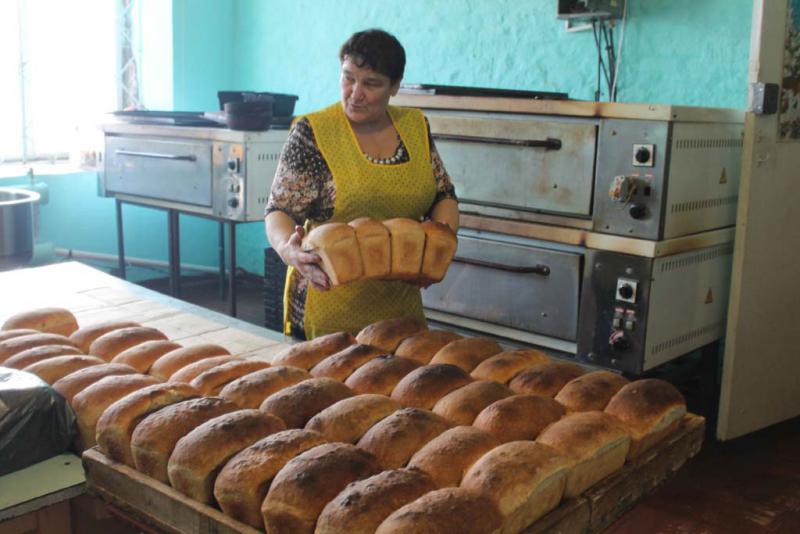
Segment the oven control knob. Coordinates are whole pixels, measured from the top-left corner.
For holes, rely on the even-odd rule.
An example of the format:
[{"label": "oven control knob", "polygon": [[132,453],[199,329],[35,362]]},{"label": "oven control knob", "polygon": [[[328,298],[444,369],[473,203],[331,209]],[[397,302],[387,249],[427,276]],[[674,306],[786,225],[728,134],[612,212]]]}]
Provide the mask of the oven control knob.
[{"label": "oven control knob", "polygon": [[627,351],[630,347],[630,342],[628,338],[624,332],[620,331],[615,331],[610,335],[609,343],[612,348],[614,352],[622,352]]},{"label": "oven control knob", "polygon": [[238,199],[234,197],[235,198],[230,198],[228,201],[228,206],[232,208],[237,208],[239,204],[239,200]]},{"label": "oven control knob", "polygon": [[638,220],[644,218],[647,212],[646,206],[641,204],[631,204],[629,208],[629,213],[632,218]]},{"label": "oven control knob", "polygon": [[634,157],[637,162],[641,164],[644,164],[649,162],[651,158],[651,153],[648,147],[641,147],[636,150]]},{"label": "oven control knob", "polygon": [[633,295],[634,291],[632,286],[629,284],[622,284],[618,289],[618,295],[624,299],[630,299]]},{"label": "oven control knob", "polygon": [[232,158],[227,161],[227,166],[229,170],[229,171],[234,172],[234,173],[238,171],[239,164],[238,159],[234,158]]}]

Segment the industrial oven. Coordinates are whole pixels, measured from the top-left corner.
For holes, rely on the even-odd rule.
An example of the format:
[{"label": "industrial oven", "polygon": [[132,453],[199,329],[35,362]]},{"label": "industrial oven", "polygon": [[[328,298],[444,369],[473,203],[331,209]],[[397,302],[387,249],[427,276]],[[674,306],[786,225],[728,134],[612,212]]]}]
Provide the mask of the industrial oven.
[{"label": "industrial oven", "polygon": [[742,112],[673,106],[399,94],[392,103],[424,108],[438,150],[455,184],[462,217],[458,251],[445,279],[422,293],[428,316],[439,323],[516,342],[538,344],[592,364],[637,374],[720,338],[724,330],[733,246],[743,129]]}]

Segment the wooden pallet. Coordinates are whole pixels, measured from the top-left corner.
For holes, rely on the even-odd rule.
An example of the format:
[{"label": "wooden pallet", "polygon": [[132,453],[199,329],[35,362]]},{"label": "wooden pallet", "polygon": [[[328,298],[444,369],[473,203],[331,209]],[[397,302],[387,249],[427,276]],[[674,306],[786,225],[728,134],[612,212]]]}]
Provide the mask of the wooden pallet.
[{"label": "wooden pallet", "polygon": [[[560,506],[524,531],[529,534],[552,532],[568,534],[601,531],[634,505],[640,499],[652,491],[700,450],[704,435],[705,419],[695,415],[687,415],[676,432],[661,444],[620,471],[590,489],[580,498],[563,501]],[[178,533],[208,533],[231,534],[241,532],[255,534],[259,531],[225,515],[217,509],[190,499],[168,486],[108,458],[95,448],[84,452],[83,459],[89,491],[122,510],[133,519],[162,531]]]}]

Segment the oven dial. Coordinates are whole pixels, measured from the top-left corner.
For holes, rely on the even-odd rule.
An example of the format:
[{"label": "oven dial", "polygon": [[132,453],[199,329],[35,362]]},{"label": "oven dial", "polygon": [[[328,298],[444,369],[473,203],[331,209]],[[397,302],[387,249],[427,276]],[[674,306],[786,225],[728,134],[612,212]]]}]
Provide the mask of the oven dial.
[{"label": "oven dial", "polygon": [[[616,293],[616,300],[623,302],[635,303],[637,294],[638,285],[638,281],[625,278],[620,278],[617,280]],[[621,316],[621,314],[616,316]]]},{"label": "oven dial", "polygon": [[614,352],[622,352],[627,351],[630,347],[630,342],[626,334],[622,331],[617,330],[611,333],[609,340],[609,344]]},{"label": "oven dial", "polygon": [[654,167],[654,161],[655,145],[649,144],[633,144],[633,160],[632,162],[633,166],[641,166]]},{"label": "oven dial", "polygon": [[629,214],[632,218],[637,220],[642,219],[646,216],[647,212],[646,206],[642,204],[631,204],[629,208]]},{"label": "oven dial", "polygon": [[235,198],[230,198],[228,201],[228,206],[232,208],[237,208],[239,205],[239,201],[238,199],[234,197]]}]

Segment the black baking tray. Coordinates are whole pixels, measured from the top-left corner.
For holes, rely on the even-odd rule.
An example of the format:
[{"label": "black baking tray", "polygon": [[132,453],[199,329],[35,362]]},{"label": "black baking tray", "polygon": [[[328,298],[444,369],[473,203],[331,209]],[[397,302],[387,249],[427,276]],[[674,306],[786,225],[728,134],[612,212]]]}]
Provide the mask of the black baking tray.
[{"label": "black baking tray", "polygon": [[528,90],[523,90],[477,87],[430,84],[401,84],[399,93],[412,94],[488,97],[497,97],[531,99],[540,100],[565,100],[569,98],[567,93],[559,92],[552,92]]},{"label": "black baking tray", "polygon": [[117,111],[113,112],[114,116],[125,121],[140,124],[156,124],[182,126],[225,127],[224,125],[204,117],[202,112],[178,111],[135,110],[134,110],[129,111]]}]

